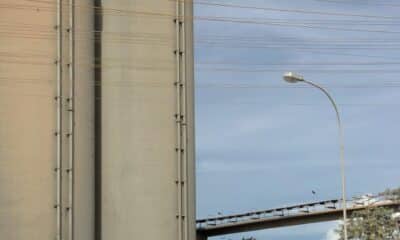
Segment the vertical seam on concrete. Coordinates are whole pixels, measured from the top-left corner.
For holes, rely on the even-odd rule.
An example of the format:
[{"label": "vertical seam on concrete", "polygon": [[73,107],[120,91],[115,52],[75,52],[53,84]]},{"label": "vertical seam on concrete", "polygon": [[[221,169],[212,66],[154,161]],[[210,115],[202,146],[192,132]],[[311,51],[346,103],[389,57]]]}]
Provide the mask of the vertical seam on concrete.
[{"label": "vertical seam on concrete", "polygon": [[94,132],[94,151],[95,159],[94,163],[95,185],[95,218],[94,235],[96,240],[102,240],[102,128],[102,90],[101,86],[102,80],[102,70],[101,66],[102,48],[102,0],[94,0],[94,56],[95,60],[94,73],[94,95],[95,97],[94,102],[95,106],[94,123],[95,121]]},{"label": "vertical seam on concrete", "polygon": [[195,205],[196,207],[195,190],[196,183],[195,174],[195,140],[194,133],[195,129],[194,125],[195,119],[194,92],[195,87],[194,82],[193,63],[194,65],[193,40],[193,2],[189,1],[185,1],[185,9],[184,18],[185,22],[184,26],[185,32],[185,45],[184,49],[185,55],[185,96],[186,126],[186,149],[187,179],[186,183],[187,197],[187,209],[188,239],[196,238],[196,225],[195,220],[196,212]]}]

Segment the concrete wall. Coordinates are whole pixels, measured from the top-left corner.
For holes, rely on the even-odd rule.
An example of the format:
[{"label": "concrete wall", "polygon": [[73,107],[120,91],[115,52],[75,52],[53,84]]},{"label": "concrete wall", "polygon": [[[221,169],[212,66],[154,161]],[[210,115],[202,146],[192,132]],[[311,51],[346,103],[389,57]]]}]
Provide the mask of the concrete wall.
[{"label": "concrete wall", "polygon": [[[61,75],[62,97],[55,100],[57,93],[57,37],[57,2],[53,1],[2,0],[0,11],[1,24],[0,29],[0,238],[10,240],[33,239],[52,240],[58,237],[69,240],[74,229],[76,239],[91,239],[93,235],[93,93],[92,39],[81,35],[76,42],[76,60],[75,99],[68,100],[71,94],[70,83],[70,73],[66,64],[70,63],[68,35],[67,31],[69,18],[68,1],[63,1],[63,41],[61,45],[64,50],[62,57],[63,74]],[[76,7],[76,21],[81,31],[92,31],[92,9]],[[57,187],[57,148],[61,154],[61,185]],[[72,132],[70,122],[73,116],[76,129],[72,137],[66,135]],[[57,206],[57,191],[61,189],[61,205]],[[57,121],[62,119],[61,132],[57,133]],[[91,0],[80,0],[78,4],[89,4]],[[75,163],[74,169],[69,170],[71,158]],[[56,113],[59,102],[61,106],[60,114]],[[62,148],[57,147],[57,140],[60,139]],[[74,100],[75,109],[69,109]],[[71,173],[75,177],[70,181]],[[61,228],[57,228],[59,219]]]},{"label": "concrete wall", "polygon": [[76,29],[75,38],[75,70],[75,139],[74,150],[75,158],[74,187],[74,232],[75,240],[88,240],[93,239],[94,233],[94,179],[94,171],[95,167],[94,158],[94,100],[94,86],[96,83],[94,77],[94,71],[98,66],[94,65],[93,22],[93,8],[91,8],[94,0],[75,0],[76,7],[75,10],[75,25]]},{"label": "concrete wall", "polygon": [[[80,0],[75,2],[75,38],[71,41],[69,0],[62,0],[58,6],[58,1],[2,0],[0,13],[0,239],[14,240],[29,239],[53,240],[58,239],[91,240],[97,232],[98,240],[124,240],[128,238],[156,240],[195,240],[194,124],[193,87],[192,4],[181,1],[149,0],[102,0],[103,33],[94,33],[93,0]],[[61,26],[55,27],[60,13]]]},{"label": "concrete wall", "polygon": [[[36,239],[54,239],[56,232],[56,213],[53,207],[55,203],[55,174],[54,174],[56,146],[54,134],[56,119],[56,110],[54,98],[56,69],[52,63],[56,54],[56,41],[45,32],[46,38],[42,37],[25,27],[29,24],[36,26],[46,25],[43,31],[50,31],[55,19],[55,12],[24,10],[18,10],[11,6],[0,10],[1,21],[8,25],[7,30],[2,26],[0,38],[1,61],[0,66],[0,141],[0,231],[2,239],[16,240],[29,238]],[[16,1],[6,0],[1,3],[12,5]],[[7,57],[5,53],[15,56]]]},{"label": "concrete wall", "polygon": [[[101,94],[102,130],[102,181],[101,196],[102,240],[121,240],[129,238],[159,240],[195,239],[194,212],[194,172],[193,109],[193,85],[191,27],[191,18],[185,19],[187,31],[179,30],[178,35],[181,43],[177,48],[177,25],[174,21],[176,14],[176,2],[161,0],[102,0],[105,13],[103,17],[102,56],[102,89]],[[188,51],[179,55],[180,70],[177,74],[177,54],[183,50],[186,41]],[[179,77],[183,83],[177,91],[176,83]],[[180,12],[184,12],[183,2],[179,0]],[[191,10],[191,5],[186,4],[186,10]],[[181,110],[182,117],[175,115]],[[112,9],[122,9],[122,11],[112,11]]]}]

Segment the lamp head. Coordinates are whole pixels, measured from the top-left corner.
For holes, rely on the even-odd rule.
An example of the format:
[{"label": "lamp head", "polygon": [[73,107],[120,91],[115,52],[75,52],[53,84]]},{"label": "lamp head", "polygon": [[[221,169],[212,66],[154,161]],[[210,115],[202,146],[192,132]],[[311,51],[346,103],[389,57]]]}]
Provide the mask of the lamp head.
[{"label": "lamp head", "polygon": [[284,80],[289,83],[295,83],[299,82],[304,81],[304,80],[303,76],[295,74],[296,73],[290,72],[288,72],[284,74],[283,77]]}]

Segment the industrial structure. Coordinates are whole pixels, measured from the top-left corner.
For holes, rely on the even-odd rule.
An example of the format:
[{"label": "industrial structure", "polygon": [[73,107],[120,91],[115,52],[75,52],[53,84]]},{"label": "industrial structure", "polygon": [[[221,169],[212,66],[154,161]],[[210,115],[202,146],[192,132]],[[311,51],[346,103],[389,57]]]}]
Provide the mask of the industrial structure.
[{"label": "industrial structure", "polygon": [[[42,240],[121,240],[129,239],[164,240],[201,240],[211,236],[337,219],[341,214],[340,199],[214,218],[198,220],[196,230],[195,195],[193,41],[193,1],[167,0],[1,0],[0,5],[0,145],[0,239],[13,240],[37,239]],[[399,203],[383,203],[382,206],[397,207]],[[350,206],[350,212],[366,206]]]},{"label": "industrial structure", "polygon": [[184,1],[146,0],[1,0],[0,7],[0,141],[0,226],[1,239],[14,240],[28,239],[57,240],[120,240],[129,238],[148,239],[183,240],[195,239],[195,209],[193,83],[192,4]]},{"label": "industrial structure", "polygon": [[[215,217],[197,220],[197,235],[198,240],[205,240],[209,237],[229,234],[246,232],[299,225],[338,220],[342,218],[343,214],[342,210],[344,205],[340,199],[329,200],[302,204],[264,210],[231,215]],[[400,203],[397,201],[383,199],[373,202],[361,202],[356,198],[351,201],[347,201],[348,213],[363,210],[367,208],[383,207],[397,210],[400,209]]]}]

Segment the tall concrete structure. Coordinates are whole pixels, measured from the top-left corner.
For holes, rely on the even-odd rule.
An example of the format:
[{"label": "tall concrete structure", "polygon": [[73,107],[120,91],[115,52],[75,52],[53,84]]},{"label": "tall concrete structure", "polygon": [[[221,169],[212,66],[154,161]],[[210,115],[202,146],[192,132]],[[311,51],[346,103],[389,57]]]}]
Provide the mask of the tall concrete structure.
[{"label": "tall concrete structure", "polygon": [[[0,238],[12,240],[29,239],[92,239],[94,230],[94,173],[93,166],[94,162],[93,131],[94,114],[93,74],[92,67],[85,63],[93,60],[93,51],[91,38],[75,40],[74,32],[78,32],[74,25],[79,25],[79,31],[83,32],[92,31],[93,11],[89,8],[71,8],[72,1],[30,1],[24,0],[18,1],[2,0],[0,11],[1,20],[0,33],[0,208]],[[91,0],[80,0],[80,4],[90,4]]]},{"label": "tall concrete structure", "polygon": [[145,0],[28,0],[3,0],[0,4],[0,133],[0,238],[10,240],[30,239],[113,240],[132,238],[142,239],[187,240],[195,239],[195,209],[193,79],[192,5],[183,1]]},{"label": "tall concrete structure", "polygon": [[[192,6],[184,1],[146,0],[103,0],[102,37],[101,60],[102,58],[101,87],[101,173],[102,178],[101,199],[101,231],[103,240],[124,239],[128,236],[134,236],[139,239],[187,240],[195,238],[194,195],[194,150],[193,121],[193,70],[192,27]],[[116,12],[112,9],[123,9]]]}]

